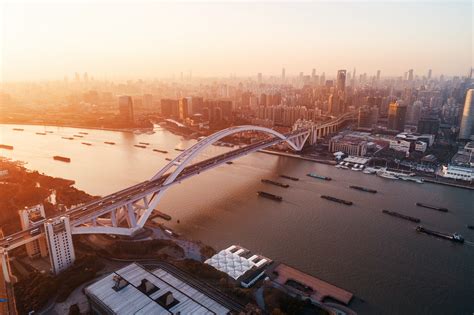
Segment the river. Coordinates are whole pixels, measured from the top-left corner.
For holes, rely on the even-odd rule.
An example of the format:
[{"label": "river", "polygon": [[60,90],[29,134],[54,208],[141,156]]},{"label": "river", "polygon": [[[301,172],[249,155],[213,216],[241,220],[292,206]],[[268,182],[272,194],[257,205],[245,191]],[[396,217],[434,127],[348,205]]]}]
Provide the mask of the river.
[{"label": "river", "polygon": [[[288,264],[354,293],[356,297],[350,306],[361,314],[473,314],[474,307],[474,231],[467,229],[466,224],[474,224],[474,191],[426,183],[420,184],[390,180],[302,160],[259,153],[254,153],[236,160],[231,166],[226,164],[185,181],[169,189],[160,203],[159,209],[173,216],[172,227],[192,239],[198,239],[219,249],[235,244],[239,244],[265,256]],[[51,175],[76,180],[76,187],[94,195],[104,195],[150,178],[167,163],[165,157],[172,158],[180,153],[174,148],[186,148],[195,143],[157,127],[154,134],[143,134],[58,127],[0,125],[0,143],[15,146],[13,151],[0,149],[0,155],[27,162],[26,167]],[[437,230],[462,234],[469,242],[461,245],[414,232],[416,224],[383,214],[382,209],[394,210],[420,218],[423,225]],[[277,179],[281,173],[301,178],[298,182],[281,179],[291,185],[287,189],[261,183],[260,178]],[[257,197],[256,190],[263,190],[283,196],[282,203]],[[354,206],[347,206],[321,199],[321,193],[353,201]],[[445,213],[417,207],[414,202],[424,202],[449,208],[449,212]],[[333,181],[323,181],[304,176],[311,171],[332,177]],[[200,158],[210,157],[229,149],[212,146]],[[372,194],[350,189],[353,184],[376,189],[378,193]],[[56,161],[51,158],[55,155],[71,157],[71,163]],[[61,137],[72,137],[80,132],[87,132],[83,139],[67,140]],[[132,146],[140,142],[151,143],[146,149]],[[153,152],[153,148],[168,150],[168,154]],[[117,145],[106,145],[103,141],[115,141]],[[53,131],[45,136],[35,133]],[[92,146],[80,144],[88,141]],[[13,128],[24,128],[14,132]]]}]

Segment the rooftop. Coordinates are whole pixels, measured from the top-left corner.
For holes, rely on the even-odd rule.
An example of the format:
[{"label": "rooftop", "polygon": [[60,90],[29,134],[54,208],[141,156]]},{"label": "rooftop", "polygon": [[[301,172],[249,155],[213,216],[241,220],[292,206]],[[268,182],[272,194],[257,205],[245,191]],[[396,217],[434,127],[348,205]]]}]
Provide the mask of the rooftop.
[{"label": "rooftop", "polygon": [[160,268],[150,271],[135,263],[133,263],[121,269],[108,275],[102,279],[89,286],[85,289],[86,295],[103,307],[115,314],[176,314],[179,312],[182,314],[227,314],[230,310],[219,303],[190,285],[184,280],[164,269]]}]

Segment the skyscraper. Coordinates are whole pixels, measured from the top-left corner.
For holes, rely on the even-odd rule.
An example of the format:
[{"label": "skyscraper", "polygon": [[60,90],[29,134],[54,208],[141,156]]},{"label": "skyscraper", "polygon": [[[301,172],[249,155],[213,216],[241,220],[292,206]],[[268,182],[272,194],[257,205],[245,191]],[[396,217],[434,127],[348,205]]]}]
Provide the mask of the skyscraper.
[{"label": "skyscraper", "polygon": [[428,73],[427,79],[430,80],[432,76],[432,69],[430,69],[429,68]]},{"label": "skyscraper", "polygon": [[50,253],[50,259],[52,268],[54,274],[58,274],[72,265],[75,260],[75,254],[72,239],[71,231],[69,223],[69,216],[64,216],[56,219],[50,219],[44,223],[44,227]]},{"label": "skyscraper", "polygon": [[129,122],[133,122],[134,120],[133,102],[131,96],[120,96],[119,99],[119,114],[122,120]]},{"label": "skyscraper", "polygon": [[459,139],[471,139],[474,134],[474,89],[469,89],[466,94],[465,102],[462,115],[459,134]]},{"label": "skyscraper", "polygon": [[413,69],[409,69],[408,72],[408,76],[407,80],[409,81],[413,81]]},{"label": "skyscraper", "polygon": [[282,68],[282,70],[281,77],[283,83],[285,80],[285,68]]},{"label": "skyscraper", "polygon": [[377,73],[376,78],[377,82],[380,81],[381,70],[377,70]]},{"label": "skyscraper", "polygon": [[345,90],[346,72],[346,70],[338,70],[337,75],[337,81],[336,86],[337,88],[340,92],[344,92]]},{"label": "skyscraper", "polygon": [[[44,206],[41,204],[30,207],[26,207],[18,212],[20,217],[22,230],[24,230],[40,224],[45,221],[45,213]],[[40,238],[25,244],[26,250],[29,257],[36,257],[40,256],[42,257],[46,257],[48,253],[45,241],[45,239],[42,235]]]},{"label": "skyscraper", "polygon": [[388,122],[388,129],[393,130],[403,131],[405,126],[405,121],[406,117],[407,107],[397,102],[393,102],[389,105]]},{"label": "skyscraper", "polygon": [[262,83],[262,73],[258,73],[257,77],[258,83]]}]

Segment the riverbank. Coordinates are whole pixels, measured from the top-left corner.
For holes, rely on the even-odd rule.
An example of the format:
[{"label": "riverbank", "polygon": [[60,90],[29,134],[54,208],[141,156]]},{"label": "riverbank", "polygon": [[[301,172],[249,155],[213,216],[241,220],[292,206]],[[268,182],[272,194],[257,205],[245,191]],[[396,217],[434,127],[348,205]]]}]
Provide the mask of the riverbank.
[{"label": "riverbank", "polygon": [[259,152],[274,155],[282,156],[300,159],[300,160],[304,160],[328,165],[336,165],[336,162],[334,161],[317,159],[304,156],[297,154],[290,153],[277,151],[265,149],[262,149],[257,152]]},{"label": "riverbank", "polygon": [[115,128],[97,127],[80,125],[66,124],[49,124],[30,122],[32,123],[24,123],[4,122],[0,122],[0,124],[7,125],[28,126],[30,125],[47,127],[66,128],[72,128],[92,130],[112,131],[121,132],[132,133],[136,131],[150,131],[154,129],[152,128],[137,127],[133,128]]}]

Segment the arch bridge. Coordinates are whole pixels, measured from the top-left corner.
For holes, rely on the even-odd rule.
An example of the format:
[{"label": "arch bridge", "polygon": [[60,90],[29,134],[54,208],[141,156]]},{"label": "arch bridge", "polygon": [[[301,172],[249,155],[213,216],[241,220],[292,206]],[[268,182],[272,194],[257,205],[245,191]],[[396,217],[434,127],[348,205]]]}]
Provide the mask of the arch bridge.
[{"label": "arch bridge", "polygon": [[[285,141],[292,150],[300,151],[308,138],[310,131],[306,129],[295,130],[287,134],[283,134],[271,129],[257,126],[243,125],[221,130],[201,140],[178,155],[148,180],[67,211],[72,234],[101,234],[132,235],[143,227],[167,189],[175,184],[232,160]],[[247,131],[267,133],[270,137],[251,144],[193,164],[193,160],[208,147],[227,136]],[[0,240],[0,246],[6,250],[10,250],[34,240],[44,234],[43,225],[39,225],[10,235]],[[40,233],[31,233],[40,229]],[[64,216],[63,214],[52,218]]]}]

